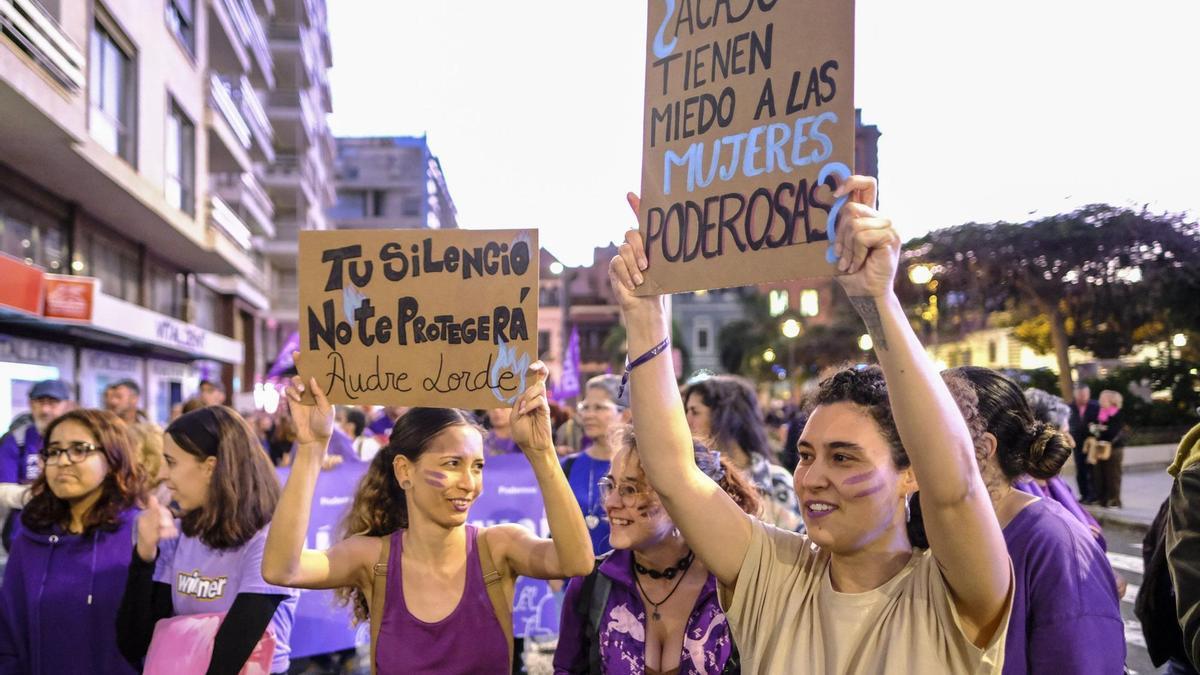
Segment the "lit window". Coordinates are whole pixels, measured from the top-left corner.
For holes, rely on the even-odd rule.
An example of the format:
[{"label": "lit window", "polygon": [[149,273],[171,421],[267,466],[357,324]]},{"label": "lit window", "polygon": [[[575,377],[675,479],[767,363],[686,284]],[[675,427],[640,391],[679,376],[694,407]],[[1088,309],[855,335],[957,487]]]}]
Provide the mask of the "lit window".
[{"label": "lit window", "polygon": [[769,313],[771,317],[776,317],[781,315],[788,309],[789,297],[788,291],[783,289],[769,290],[768,300],[769,298]]},{"label": "lit window", "polygon": [[814,289],[806,289],[801,292],[800,303],[800,314],[804,317],[816,317],[819,313],[819,292]]}]

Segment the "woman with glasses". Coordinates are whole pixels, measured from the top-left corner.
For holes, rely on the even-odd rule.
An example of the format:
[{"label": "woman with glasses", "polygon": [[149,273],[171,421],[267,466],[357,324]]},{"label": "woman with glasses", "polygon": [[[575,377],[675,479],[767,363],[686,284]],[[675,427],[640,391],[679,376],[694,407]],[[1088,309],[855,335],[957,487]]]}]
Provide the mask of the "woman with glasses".
[{"label": "woman with glasses", "polygon": [[620,392],[620,377],[609,374],[594,377],[585,384],[585,397],[577,405],[578,420],[591,444],[583,451],[563,459],[563,470],[584,515],[595,553],[598,555],[610,549],[609,534],[610,526],[604,517],[604,505],[597,488],[598,481],[608,473],[614,452],[611,435],[618,428],[629,421],[627,393]]},{"label": "woman with glasses", "polygon": [[[554,660],[556,675],[634,673],[678,673],[682,675],[739,672],[727,620],[718,603],[716,578],[694,554],[646,480],[632,428],[626,427],[611,469],[598,486],[611,527],[612,552],[600,557],[592,574],[570,581],[563,604],[559,641]],[[698,444],[693,445],[695,464],[745,512],[757,516],[760,506],[757,492],[725,457]]]},{"label": "woman with glasses", "polygon": [[31,486],[31,498],[19,517],[13,546],[0,591],[0,673],[48,674],[135,673],[117,648],[116,619],[133,548],[132,537],[144,481],[125,424],[111,412],[79,408],[56,419],[47,427],[47,443],[39,453],[44,469]]}]

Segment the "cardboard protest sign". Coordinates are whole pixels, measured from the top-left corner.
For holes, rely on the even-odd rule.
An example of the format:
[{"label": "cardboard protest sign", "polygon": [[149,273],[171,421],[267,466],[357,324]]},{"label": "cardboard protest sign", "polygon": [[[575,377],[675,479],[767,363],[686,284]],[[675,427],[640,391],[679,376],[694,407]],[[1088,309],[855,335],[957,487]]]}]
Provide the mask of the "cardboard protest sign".
[{"label": "cardboard protest sign", "polygon": [[641,293],[677,292],[832,274],[830,235],[842,202],[831,197],[837,182],[850,175],[854,157],[853,52],[854,0],[650,0],[647,39],[642,181],[639,220],[649,263]]},{"label": "cardboard protest sign", "polygon": [[297,367],[302,378],[315,377],[333,403],[485,408],[510,406],[525,388],[527,368],[537,355],[538,244],[536,230],[344,230],[300,232],[299,253],[301,354]]}]

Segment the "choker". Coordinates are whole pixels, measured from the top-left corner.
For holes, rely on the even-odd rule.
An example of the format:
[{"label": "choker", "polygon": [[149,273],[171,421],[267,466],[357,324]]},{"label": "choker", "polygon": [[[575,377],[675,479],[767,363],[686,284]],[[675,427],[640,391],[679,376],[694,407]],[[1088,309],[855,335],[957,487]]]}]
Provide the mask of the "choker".
[{"label": "choker", "polygon": [[674,565],[661,571],[647,568],[638,563],[635,556],[633,563],[635,570],[639,574],[648,576],[653,579],[674,579],[676,575],[686,572],[694,559],[694,551],[690,551]]}]

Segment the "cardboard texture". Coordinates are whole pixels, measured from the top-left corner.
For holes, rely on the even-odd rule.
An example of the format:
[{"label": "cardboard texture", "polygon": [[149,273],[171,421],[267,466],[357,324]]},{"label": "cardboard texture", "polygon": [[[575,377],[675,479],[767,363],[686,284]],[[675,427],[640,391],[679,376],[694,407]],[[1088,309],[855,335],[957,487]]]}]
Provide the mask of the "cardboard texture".
[{"label": "cardboard texture", "polygon": [[528,365],[537,359],[538,246],[536,230],[344,230],[301,232],[299,241],[300,349],[298,371],[305,381],[313,375],[334,403],[480,408],[508,407],[526,387]]},{"label": "cardboard texture", "polygon": [[832,198],[833,187],[852,173],[855,132],[853,96],[854,0],[735,0],[715,3],[696,0],[650,0],[648,17],[640,226],[650,263],[639,295],[716,288],[803,277],[828,276],[835,272],[827,232],[843,202]]}]

